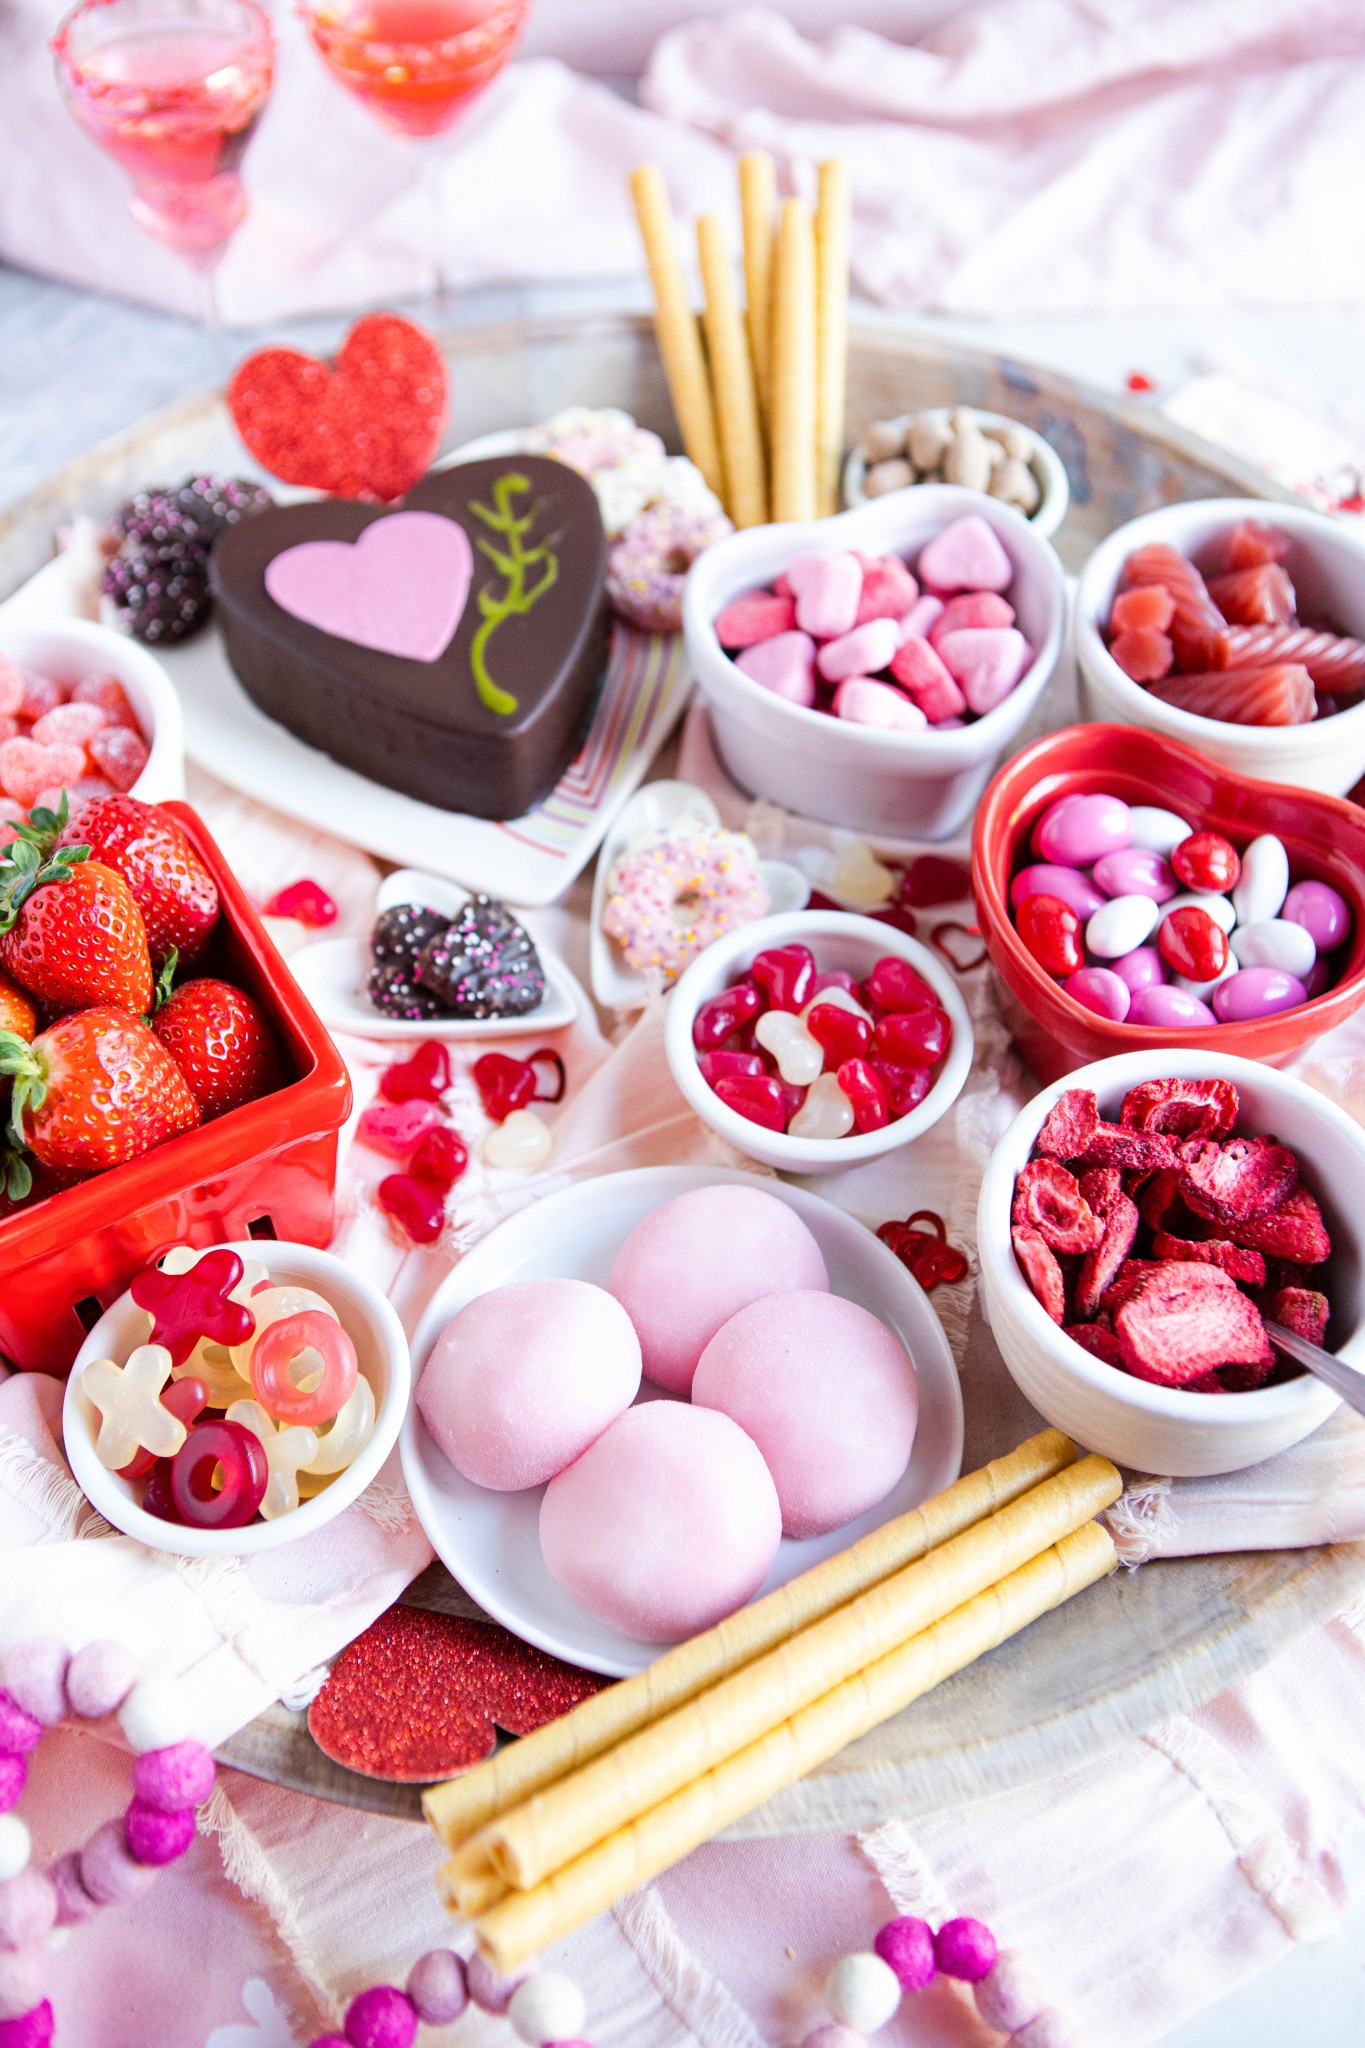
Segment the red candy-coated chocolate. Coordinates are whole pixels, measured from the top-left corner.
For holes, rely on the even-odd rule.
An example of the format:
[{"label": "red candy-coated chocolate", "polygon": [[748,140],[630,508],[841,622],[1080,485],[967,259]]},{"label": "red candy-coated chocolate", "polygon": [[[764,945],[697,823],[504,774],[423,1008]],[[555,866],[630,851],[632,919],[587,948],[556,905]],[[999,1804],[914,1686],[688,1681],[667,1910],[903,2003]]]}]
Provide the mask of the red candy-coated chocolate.
[{"label": "red candy-coated chocolate", "polygon": [[865,1059],[872,1049],[873,1028],[867,1019],[856,1015],[841,1005],[817,1002],[806,1014],[806,1028],[826,1053],[825,1069],[840,1067],[844,1062]]},{"label": "red candy-coated chocolate", "polygon": [[468,1163],[468,1149],[457,1133],[445,1127],[429,1131],[421,1140],[408,1163],[408,1173],[414,1179],[444,1193],[448,1191],[466,1170]]},{"label": "red candy-coated chocolate", "polygon": [[937,1006],[937,996],[933,986],[906,961],[896,956],[884,956],[876,962],[867,982],[866,991],[871,1001],[880,1011],[901,1013],[931,1008]]},{"label": "red candy-coated chocolate", "polygon": [[338,907],[335,901],[321,885],[310,879],[300,879],[277,892],[265,905],[265,914],[284,919],[294,919],[310,928],[321,929],[333,924],[338,916]]},{"label": "red candy-coated chocolate", "polygon": [[382,1076],[379,1085],[380,1093],[390,1102],[401,1103],[416,1099],[438,1101],[451,1085],[452,1071],[447,1047],[439,1041],[428,1041],[419,1046],[409,1059],[389,1067]]},{"label": "red candy-coated chocolate", "polygon": [[873,1064],[885,1088],[891,1117],[895,1119],[907,1114],[927,1096],[933,1084],[932,1070],[927,1066],[908,1066],[875,1059]]},{"label": "red candy-coated chocolate", "polygon": [[713,1089],[722,1078],[738,1076],[762,1076],[768,1071],[764,1057],[758,1053],[742,1052],[721,1048],[699,1054],[698,1065],[703,1077]]},{"label": "red candy-coated chocolate", "polygon": [[530,1063],[497,1052],[481,1055],[471,1070],[485,1112],[493,1122],[500,1123],[514,1111],[526,1107],[536,1096],[536,1074]]},{"label": "red candy-coated chocolate", "polygon": [[692,1025],[693,1045],[699,1052],[719,1049],[726,1040],[755,1020],[764,1008],[763,998],[756,984],[742,981],[710,998],[699,1006]]},{"label": "red candy-coated chocolate", "polygon": [[860,1133],[882,1128],[891,1120],[885,1084],[872,1064],[864,1058],[855,1057],[842,1062],[837,1071],[837,1083],[854,1110],[855,1129]]},{"label": "red candy-coated chocolate", "polygon": [[[207,1388],[201,1379],[191,1375],[169,1382],[159,1397],[162,1405],[188,1428],[197,1418],[207,1405]],[[131,1480],[144,1477],[156,1462],[155,1454],[145,1449],[140,1449],[132,1461],[118,1470],[118,1476]]]},{"label": "red candy-coated chocolate", "polygon": [[240,1282],[245,1268],[239,1255],[224,1247],[203,1253],[191,1270],[173,1275],[152,1267],[135,1276],[130,1289],[133,1302],[153,1316],[151,1341],[168,1349],[175,1367],[184,1364],[202,1337],[224,1346],[242,1345],[255,1330],[255,1320],[248,1308],[230,1299],[232,1291]]},{"label": "red candy-coated chocolate", "polygon": [[782,1085],[773,1077],[733,1075],[725,1077],[715,1084],[715,1092],[719,1100],[748,1120],[774,1131],[785,1131],[788,1118],[788,1113]]},{"label": "red candy-coated chocolate", "polygon": [[951,1046],[952,1034],[951,1021],[943,1010],[936,1008],[889,1015],[878,1021],[875,1034],[875,1048],[879,1057],[894,1065],[930,1067],[943,1057]]},{"label": "red candy-coated chocolate", "polygon": [[[171,1463],[171,1493],[179,1519],[193,1527],[225,1529],[243,1527],[254,1517],[262,1500],[269,1477],[265,1451],[255,1434],[240,1424],[219,1419],[196,1425]],[[214,1475],[221,1468],[222,1484],[215,1490]]]},{"label": "red candy-coated chocolate", "polygon": [[384,1213],[391,1217],[413,1243],[424,1245],[436,1242],[442,1234],[445,1224],[445,1190],[428,1179],[419,1178],[410,1173],[385,1176],[378,1185],[375,1199]]},{"label": "red candy-coated chocolate", "polygon": [[1240,878],[1241,861],[1232,843],[1219,833],[1199,830],[1180,842],[1170,855],[1170,864],[1180,882],[1188,889],[1223,893],[1231,890]]},{"label": "red candy-coated chocolate", "polygon": [[1221,974],[1229,959],[1228,936],[1209,914],[1198,906],[1187,905],[1174,911],[1163,919],[1158,931],[1158,946],[1162,957],[1174,972],[1197,982],[1209,981]]},{"label": "red candy-coated chocolate", "polygon": [[1057,897],[1040,892],[1024,898],[1015,909],[1015,924],[1021,940],[1031,955],[1046,972],[1057,977],[1065,977],[1078,971],[1085,962],[1081,921],[1076,911]]},{"label": "red candy-coated chocolate", "polygon": [[769,1008],[793,1012],[801,1010],[809,999],[815,974],[815,963],[809,949],[799,943],[767,949],[756,956],[750,970],[757,987],[766,996]]}]

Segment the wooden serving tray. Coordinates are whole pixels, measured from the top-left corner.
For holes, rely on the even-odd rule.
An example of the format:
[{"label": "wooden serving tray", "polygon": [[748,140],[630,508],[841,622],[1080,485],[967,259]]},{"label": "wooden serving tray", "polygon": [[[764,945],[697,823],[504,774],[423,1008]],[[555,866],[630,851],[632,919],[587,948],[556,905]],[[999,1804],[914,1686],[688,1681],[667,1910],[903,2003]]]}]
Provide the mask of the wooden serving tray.
[{"label": "wooden serving tray", "polygon": [[[1133,1574],[1122,1571],[960,1674],[730,1830],[734,1836],[855,1828],[996,1794],[1085,1761],[1242,1680],[1365,1588],[1365,1544],[1156,1562]],[[965,403],[1012,415],[1040,431],[1064,459],[1071,483],[1071,511],[1055,540],[1067,568],[1076,570],[1099,538],[1143,511],[1181,498],[1232,495],[1280,496],[1263,476],[1144,408],[1004,357],[942,344],[900,322],[863,316],[852,325],[849,397],[850,434],[871,420],[924,406]],[[444,336],[454,390],[448,445],[541,418],[568,404],[617,405],[676,440],[650,324],[644,319],[611,315],[465,329]],[[241,470],[245,465],[218,396],[204,395],[164,411],[65,466],[0,514],[0,597],[31,575],[52,553],[54,529],[77,513],[105,514],[133,490],[200,466]],[[367,1779],[331,1763],[311,1741],[304,1716],[275,1706],[222,1747],[222,1761],[267,1780],[378,1812],[417,1818],[418,1789]],[[477,1616],[480,1611],[439,1565],[432,1565],[403,1596],[421,1608]],[[975,1442],[969,1416],[969,1463],[1010,1447]],[[1043,725],[1059,723],[1059,704],[1045,702]]]}]

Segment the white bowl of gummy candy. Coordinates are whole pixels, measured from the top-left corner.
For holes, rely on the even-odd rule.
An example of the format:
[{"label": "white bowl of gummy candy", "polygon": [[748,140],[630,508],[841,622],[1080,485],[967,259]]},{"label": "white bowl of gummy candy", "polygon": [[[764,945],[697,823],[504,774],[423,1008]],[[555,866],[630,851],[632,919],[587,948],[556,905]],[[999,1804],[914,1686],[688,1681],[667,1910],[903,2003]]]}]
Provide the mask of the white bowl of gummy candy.
[{"label": "white bowl of gummy candy", "polygon": [[[1207,581],[1224,572],[1230,536],[1242,522],[1254,522],[1282,536],[1288,545],[1282,562],[1303,627],[1319,629],[1317,693],[1326,695],[1331,657],[1324,659],[1326,634],[1365,639],[1365,538],[1358,521],[1334,519],[1309,507],[1255,499],[1199,499],[1166,506],[1122,525],[1093,551],[1079,577],[1074,628],[1084,711],[1091,720],[1143,726],[1185,743],[1221,764],[1250,776],[1345,796],[1365,772],[1365,696],[1355,694],[1365,682],[1365,656],[1351,676],[1354,701],[1328,715],[1293,724],[1241,723],[1228,716],[1205,715],[1163,698],[1124,671],[1108,646],[1113,603],[1125,588],[1125,566],[1136,550],[1160,543],[1193,563]],[[1249,648],[1242,647],[1232,668],[1220,671],[1217,656],[1209,663],[1215,674],[1235,675],[1251,665]],[[1288,644],[1280,655],[1265,654],[1263,666],[1295,662],[1303,647]],[[1188,697],[1178,674],[1153,680]],[[1228,695],[1228,710],[1254,708]],[[1245,637],[1248,623],[1233,621],[1237,639]]]},{"label": "white bowl of gummy candy", "polygon": [[[42,622],[0,620],[0,666],[11,663],[24,675],[48,680],[55,687],[53,693],[64,705],[78,685],[97,691],[101,681],[113,680],[122,692],[122,704],[111,716],[111,729],[126,728],[130,709],[146,755],[128,791],[143,801],[158,802],[184,797],[184,740],[181,702],[164,668],[150,650],[110,627],[84,619],[58,619]],[[89,754],[77,780],[102,777],[101,762]],[[16,736],[29,739],[33,730],[25,721]],[[118,787],[126,784],[117,767]]]},{"label": "white bowl of gummy candy", "polygon": [[[1000,501],[950,485],[926,485],[888,494],[831,519],[764,526],[735,533],[704,552],[688,575],[683,608],[687,653],[706,699],[718,750],[728,771],[743,788],[802,815],[858,831],[937,839],[951,835],[969,816],[997,760],[1022,729],[1052,675],[1061,651],[1065,624],[1065,589],[1061,563],[1050,543]],[[912,569],[923,547],[946,528],[968,517],[986,522],[1014,567],[1004,592],[1027,647],[1026,664],[1002,699],[967,723],[893,730],[792,702],[749,675],[721,645],[713,622],[732,600],[770,585],[797,556],[857,553],[901,557]]]},{"label": "white bowl of gummy candy", "polygon": [[[234,1251],[244,1264],[264,1267],[266,1280],[277,1287],[306,1289],[329,1304],[355,1351],[358,1381],[366,1383],[373,1403],[358,1384],[351,1415],[317,1427],[320,1455],[311,1462],[317,1467],[337,1462],[325,1450],[329,1430],[347,1422],[360,1448],[336,1473],[304,1471],[302,1485],[319,1484],[321,1489],[281,1512],[235,1527],[194,1527],[150,1513],[140,1504],[144,1481],[127,1479],[103,1463],[95,1448],[102,1417],[83,1384],[86,1367],[104,1359],[125,1367],[134,1350],[150,1342],[151,1317],[126,1292],[93,1324],[66,1383],[62,1422],[65,1451],[74,1476],[93,1506],[115,1527],[151,1548],[194,1557],[251,1556],[316,1532],[350,1506],[376,1477],[396,1443],[412,1384],[407,1338],[391,1304],[373,1283],[327,1251],[279,1240],[252,1240],[207,1249]],[[199,1420],[217,1420],[233,1402],[253,1400],[253,1385],[237,1373],[226,1352],[216,1345],[209,1356],[209,1403]]]}]

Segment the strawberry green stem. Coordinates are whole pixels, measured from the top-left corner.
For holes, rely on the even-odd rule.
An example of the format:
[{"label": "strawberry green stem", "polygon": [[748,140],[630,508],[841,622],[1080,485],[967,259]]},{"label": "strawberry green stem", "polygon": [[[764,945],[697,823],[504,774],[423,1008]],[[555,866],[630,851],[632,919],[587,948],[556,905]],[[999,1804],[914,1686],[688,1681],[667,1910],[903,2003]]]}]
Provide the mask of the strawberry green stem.
[{"label": "strawberry green stem", "polygon": [[10,1127],[14,1142],[22,1149],[28,1145],[23,1118],[26,1111],[34,1113],[41,1109],[47,1093],[47,1069],[40,1053],[16,1033],[0,1029],[0,1075],[10,1076],[13,1082],[10,1113]]},{"label": "strawberry green stem", "polygon": [[0,936],[11,930],[28,898],[41,886],[70,881],[72,867],[90,857],[89,845],[56,846],[56,841],[68,820],[68,798],[63,790],[56,812],[43,807],[35,808],[28,822],[20,825],[0,861]]}]

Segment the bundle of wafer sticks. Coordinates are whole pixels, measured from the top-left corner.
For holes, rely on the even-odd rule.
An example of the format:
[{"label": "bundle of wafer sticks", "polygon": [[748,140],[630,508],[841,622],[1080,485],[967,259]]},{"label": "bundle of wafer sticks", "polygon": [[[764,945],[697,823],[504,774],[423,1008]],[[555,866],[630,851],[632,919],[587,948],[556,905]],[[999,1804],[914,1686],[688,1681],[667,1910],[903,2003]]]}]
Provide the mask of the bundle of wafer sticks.
[{"label": "bundle of wafer sticks", "polygon": [[590,1698],[563,1718],[505,1748],[465,1776],[429,1789],[422,1802],[430,1823],[451,1854],[438,1880],[450,1910],[474,1921],[479,1947],[496,1969],[510,1972],[1006,1639],[1111,1571],[1117,1560],[1110,1536],[1093,1518],[1120,1496],[1117,1468],[1050,1429],[665,1655],[637,1676]]},{"label": "bundle of wafer sticks", "polygon": [[685,450],[739,527],[830,515],[837,509],[847,370],[849,187],[846,165],[836,158],[819,165],[817,210],[789,197],[776,214],[776,178],[773,157],[759,151],[740,158],[739,170],[747,315],[742,312],[718,220],[706,214],[695,222],[705,306],[700,325],[688,302],[663,175],[655,165],[641,165],[632,175],[631,190],[656,298],[655,327],[679,430]]}]

